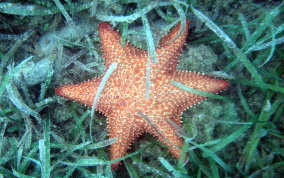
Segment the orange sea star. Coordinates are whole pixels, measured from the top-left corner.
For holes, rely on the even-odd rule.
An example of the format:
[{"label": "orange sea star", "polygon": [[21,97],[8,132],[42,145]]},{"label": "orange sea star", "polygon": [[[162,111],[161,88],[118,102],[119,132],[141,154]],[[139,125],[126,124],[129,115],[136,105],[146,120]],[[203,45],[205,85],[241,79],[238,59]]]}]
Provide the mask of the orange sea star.
[{"label": "orange sea star", "polygon": [[[177,129],[173,124],[168,122],[169,119],[179,126],[181,126],[181,114],[187,108],[205,99],[205,97],[185,91],[171,84],[172,81],[176,81],[195,89],[212,93],[217,93],[225,89],[228,85],[227,81],[192,72],[183,72],[176,69],[178,58],[186,41],[187,31],[190,23],[187,20],[185,28],[181,34],[177,37],[181,24],[177,24],[168,34],[160,40],[159,45],[156,49],[158,64],[151,64],[150,83],[150,99],[145,98],[146,88],[146,79],[145,79],[148,56],[148,52],[137,48],[127,42],[125,46],[122,46],[120,41],[121,37],[118,31],[112,29],[111,25],[106,22],[100,23],[99,30],[106,69],[114,62],[118,63],[116,70],[112,73],[105,86],[100,96],[96,110],[107,116],[109,136],[111,138],[119,138],[116,142],[110,146],[110,159],[112,160],[124,156],[133,141],[140,135],[145,132],[152,134],[162,142],[167,145],[170,152],[178,159],[181,152],[180,146],[184,145],[182,138],[176,133]],[[81,103],[91,107],[93,103],[94,97],[102,79],[102,75],[88,81],[77,84],[69,84],[56,88],[56,93],[59,95]],[[118,168],[119,162],[111,164],[113,169]]]}]

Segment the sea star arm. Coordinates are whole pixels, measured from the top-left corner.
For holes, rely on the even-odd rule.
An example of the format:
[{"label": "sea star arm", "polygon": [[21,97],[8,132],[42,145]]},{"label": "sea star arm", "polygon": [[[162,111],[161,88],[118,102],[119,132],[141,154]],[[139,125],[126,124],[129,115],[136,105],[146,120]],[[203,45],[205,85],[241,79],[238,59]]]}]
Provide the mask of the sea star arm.
[{"label": "sea star arm", "polygon": [[[176,71],[173,76],[172,79],[173,80],[181,83],[185,85],[194,89],[199,90],[210,93],[217,93],[227,88],[229,84],[226,80],[218,78],[210,77],[204,74],[202,74],[191,72],[186,72]],[[178,90],[182,91],[187,97],[188,94],[188,98],[191,98],[191,92],[188,92],[181,89]],[[204,98],[200,98],[201,100],[206,99]],[[201,95],[196,95],[199,96]]]},{"label": "sea star arm", "polygon": [[156,50],[159,62],[159,64],[163,70],[167,73],[171,73],[176,70],[176,67],[178,62],[178,58],[180,54],[185,43],[190,21],[188,20],[187,19],[185,27],[180,35],[178,36],[179,31],[181,27],[180,23],[173,28],[169,33],[160,40],[159,45],[159,46]]},{"label": "sea star arm", "polygon": [[101,80],[101,77],[98,77],[91,80],[77,84],[68,84],[59,87],[55,89],[56,94],[74,101],[76,101],[87,106],[91,107],[93,103],[94,95],[95,97],[96,92]]},{"label": "sea star arm", "polygon": [[125,62],[131,62],[132,58],[140,59],[138,58],[141,57],[141,55],[146,55],[146,52],[133,46],[128,42],[126,42],[125,46],[121,46],[121,36],[117,30],[112,29],[111,25],[107,22],[103,22],[99,24],[99,32],[101,40],[102,46],[103,56],[105,60],[105,66],[107,69],[109,65],[114,62],[120,63]]},{"label": "sea star arm", "polygon": [[190,72],[182,72],[176,70],[173,74],[168,76],[162,80],[160,78],[160,73],[155,74],[156,76],[152,81],[152,85],[155,86],[152,91],[152,94],[155,99],[155,107],[158,108],[163,109],[164,113],[168,113],[167,117],[171,119],[173,122],[179,126],[181,126],[181,115],[184,110],[193,105],[203,101],[207,97],[190,92],[184,90],[172,84],[172,80],[178,82],[193,89],[211,93],[217,93],[223,90],[228,87],[228,83],[226,80],[205,76],[207,75]]},{"label": "sea star arm", "polygon": [[170,122],[168,122],[166,116],[160,115],[162,116],[158,117],[150,118],[151,121],[149,122],[148,123],[146,127],[147,132],[148,132],[158,138],[158,140],[167,145],[168,146],[168,150],[172,153],[175,158],[179,159],[181,152],[181,148],[180,148],[183,144],[184,143],[182,139],[177,133],[178,129],[173,126]]},{"label": "sea star arm", "polygon": [[[112,114],[112,116],[108,117],[108,123],[109,137],[112,138],[117,138],[117,141],[110,146],[110,160],[113,160],[121,157],[125,155],[127,151],[130,147],[133,141],[143,132],[143,128],[140,124],[135,121],[137,116],[131,115],[122,116],[121,113],[115,113],[117,114]],[[118,162],[112,163],[111,167],[114,171],[120,165],[120,161]]]}]

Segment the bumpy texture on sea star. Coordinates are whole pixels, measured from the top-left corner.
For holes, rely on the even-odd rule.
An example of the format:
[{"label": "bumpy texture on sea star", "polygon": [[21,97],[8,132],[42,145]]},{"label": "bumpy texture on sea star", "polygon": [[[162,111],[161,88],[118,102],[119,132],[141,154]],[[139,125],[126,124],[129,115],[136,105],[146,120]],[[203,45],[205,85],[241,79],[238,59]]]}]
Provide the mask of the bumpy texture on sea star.
[{"label": "bumpy texture on sea star", "polygon": [[[135,47],[128,43],[123,47],[120,41],[121,37],[118,31],[112,29],[111,25],[106,22],[100,23],[99,30],[102,46],[103,56],[105,60],[106,69],[114,62],[118,63],[116,70],[112,73],[105,86],[101,95],[96,110],[107,116],[109,136],[111,138],[117,137],[119,139],[115,143],[110,146],[110,159],[113,160],[124,156],[132,143],[138,136],[145,132],[149,133],[168,146],[169,151],[177,158],[179,158],[181,151],[180,147],[184,144],[182,138],[176,133],[177,129],[176,125],[181,126],[181,114],[187,108],[207,98],[185,91],[171,84],[172,81],[176,81],[195,89],[213,93],[217,93],[223,90],[228,86],[228,82],[222,79],[213,78],[205,75],[192,72],[183,72],[176,69],[178,58],[185,43],[189,24],[187,20],[185,28],[181,34],[177,37],[181,25],[179,24],[172,29],[168,34],[160,40],[159,45],[156,49],[158,64],[151,64],[150,85],[150,98],[146,99],[145,95],[146,91],[146,67],[148,59],[148,52]],[[103,75],[78,84],[69,84],[56,88],[56,93],[59,95],[86,105],[91,107],[99,85],[102,79]],[[121,164],[118,162],[112,164],[112,168],[115,169]],[[169,123],[170,118],[173,123]]]}]

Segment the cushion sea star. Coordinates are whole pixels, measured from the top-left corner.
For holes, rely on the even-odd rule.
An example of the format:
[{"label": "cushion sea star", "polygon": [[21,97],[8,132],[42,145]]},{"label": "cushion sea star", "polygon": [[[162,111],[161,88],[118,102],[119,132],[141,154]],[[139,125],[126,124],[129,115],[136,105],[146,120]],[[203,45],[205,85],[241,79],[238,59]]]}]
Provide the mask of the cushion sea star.
[{"label": "cushion sea star", "polygon": [[[122,46],[120,41],[121,37],[118,31],[112,29],[111,25],[106,22],[100,23],[99,30],[102,46],[103,55],[106,68],[115,61],[118,65],[116,69],[111,75],[106,84],[100,96],[96,110],[107,116],[108,124],[109,137],[112,138],[118,137],[118,140],[110,146],[110,160],[119,158],[125,155],[132,142],[142,133],[147,132],[151,134],[168,146],[169,151],[177,158],[179,158],[181,151],[180,147],[184,144],[182,138],[176,133],[177,129],[173,124],[181,126],[181,114],[187,108],[207,98],[206,97],[191,93],[183,90],[171,84],[172,81],[176,81],[195,89],[212,93],[217,93],[227,88],[228,84],[226,80],[211,77],[193,72],[183,72],[176,69],[178,59],[186,40],[187,32],[189,25],[189,21],[186,21],[186,26],[182,33],[177,37],[181,24],[177,25],[164,37],[160,40],[159,45],[156,49],[158,63],[151,65],[150,82],[150,99],[145,98],[146,88],[146,81],[145,77],[148,58],[148,52],[137,48],[127,42],[125,46]],[[59,95],[86,105],[91,107],[99,85],[103,76],[99,76],[88,81],[77,84],[69,84],[56,88],[56,93]],[[120,162],[112,163],[112,169],[116,169]],[[174,123],[169,123],[169,119]]]}]

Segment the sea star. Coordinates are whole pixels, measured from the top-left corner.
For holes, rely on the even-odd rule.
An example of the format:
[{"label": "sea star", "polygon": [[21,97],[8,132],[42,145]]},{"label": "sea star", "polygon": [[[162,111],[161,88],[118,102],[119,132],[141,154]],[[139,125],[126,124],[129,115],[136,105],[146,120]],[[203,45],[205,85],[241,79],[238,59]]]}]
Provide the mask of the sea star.
[{"label": "sea star", "polygon": [[[125,46],[121,46],[121,37],[118,31],[112,29],[111,25],[106,22],[100,23],[99,30],[102,46],[103,56],[105,60],[105,65],[107,69],[114,61],[118,64],[116,70],[112,73],[105,86],[100,96],[96,110],[107,116],[109,136],[111,139],[116,137],[119,139],[110,146],[110,159],[113,160],[124,156],[132,143],[138,136],[145,132],[149,133],[168,146],[169,151],[178,159],[182,150],[180,148],[183,144],[183,139],[177,134],[178,128],[176,125],[181,126],[181,114],[187,108],[207,98],[205,97],[182,90],[176,86],[172,85],[172,81],[177,81],[194,89],[212,93],[217,93],[227,88],[228,84],[226,80],[211,77],[193,72],[183,72],[176,69],[178,58],[185,43],[189,24],[188,20],[182,33],[178,34],[181,26],[179,22],[168,34],[160,40],[159,45],[156,49],[158,63],[151,65],[150,82],[150,98],[145,98],[146,88],[146,81],[145,77],[148,58],[148,52],[137,48],[127,42]],[[102,79],[103,75],[78,84],[69,84],[56,88],[56,94],[81,103],[91,107],[93,103],[94,97]],[[116,162],[111,165],[112,169],[116,169],[121,162]],[[168,122],[170,118],[172,123]]]}]

